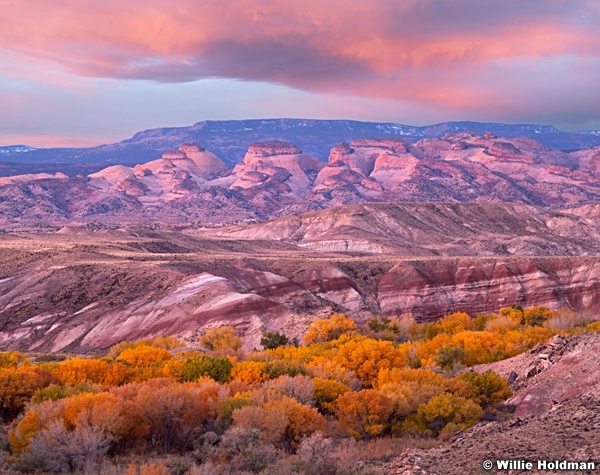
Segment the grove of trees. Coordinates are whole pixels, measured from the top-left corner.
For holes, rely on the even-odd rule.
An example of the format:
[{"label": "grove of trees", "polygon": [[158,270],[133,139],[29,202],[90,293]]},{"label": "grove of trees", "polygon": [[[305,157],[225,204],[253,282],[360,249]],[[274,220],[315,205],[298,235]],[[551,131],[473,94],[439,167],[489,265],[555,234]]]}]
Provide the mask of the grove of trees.
[{"label": "grove of trees", "polygon": [[[286,473],[368,473],[363,465],[346,466],[353,456],[340,457],[340,453],[355,454],[368,445],[372,458],[385,439],[417,444],[436,443],[476,424],[485,414],[491,418],[503,410],[502,403],[512,395],[505,379],[490,371],[476,374],[467,367],[495,361],[522,353],[559,332],[600,331],[600,325],[573,313],[545,309],[510,307],[495,313],[471,317],[464,313],[452,313],[435,322],[419,323],[409,318],[374,318],[362,328],[342,313],[314,321],[306,332],[303,346],[279,333],[264,334],[263,350],[245,351],[235,330],[229,327],[213,328],[200,338],[200,349],[189,349],[173,338],[118,343],[102,357],[73,356],[62,361],[40,361],[17,352],[0,353],[0,418],[9,425],[7,458],[25,471],[39,469],[51,472],[101,472],[110,463],[118,474],[167,474],[175,471],[164,464],[145,461],[139,455],[162,457],[172,454],[185,454],[188,465],[178,473],[275,473],[274,461],[287,464]],[[134,454],[141,462],[123,465],[119,473],[117,462]]]}]

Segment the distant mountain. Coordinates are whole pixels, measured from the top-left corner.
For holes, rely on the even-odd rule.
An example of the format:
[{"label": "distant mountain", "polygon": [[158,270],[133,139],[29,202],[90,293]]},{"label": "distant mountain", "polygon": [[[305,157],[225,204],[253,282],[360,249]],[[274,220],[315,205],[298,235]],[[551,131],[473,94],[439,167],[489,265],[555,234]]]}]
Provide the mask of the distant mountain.
[{"label": "distant mountain", "polygon": [[426,138],[410,143],[399,137],[358,139],[332,147],[326,164],[291,144],[274,140],[250,144],[242,161],[230,168],[211,151],[197,144],[185,143],[155,159],[130,167],[122,164],[108,166],[94,173],[81,174],[70,178],[59,169],[52,173],[38,171],[0,178],[0,227],[6,230],[59,226],[72,223],[136,224],[155,223],[165,226],[203,227],[267,219],[301,212],[325,209],[347,204],[373,202],[514,202],[556,209],[572,208],[600,202],[600,146],[571,153],[545,147],[533,139],[496,137],[489,131],[482,136],[467,132],[452,132],[441,138]]},{"label": "distant mountain", "polygon": [[563,132],[550,125],[467,122],[448,122],[421,127],[392,123],[382,123],[339,120],[273,119],[260,120],[202,121],[188,127],[160,128],[139,132],[132,137],[117,143],[88,148],[69,148],[35,149],[23,146],[0,147],[0,159],[4,162],[17,162],[21,164],[46,163],[76,163],[119,164],[131,165],[144,162],[161,156],[165,151],[178,148],[182,143],[197,142],[220,157],[226,164],[233,165],[241,161],[249,145],[255,142],[278,140],[295,144],[305,152],[325,162],[331,148],[339,143],[361,138],[387,138],[400,137],[409,142],[414,142],[421,139],[443,137],[446,133],[467,131],[481,135],[488,131],[499,137],[513,138],[517,137],[534,138],[545,146],[567,151],[579,150],[600,145],[600,131]]},{"label": "distant mountain", "polygon": [[14,155],[19,154],[36,150],[37,149],[24,145],[12,145],[8,146],[0,147],[0,155]]}]

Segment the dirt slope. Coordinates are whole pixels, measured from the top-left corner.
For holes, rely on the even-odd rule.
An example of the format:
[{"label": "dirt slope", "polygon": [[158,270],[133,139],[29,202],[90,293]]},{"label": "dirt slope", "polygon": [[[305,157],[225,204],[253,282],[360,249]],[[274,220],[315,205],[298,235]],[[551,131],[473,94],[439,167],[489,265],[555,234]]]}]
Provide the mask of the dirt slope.
[{"label": "dirt slope", "polygon": [[586,334],[565,339],[555,337],[545,345],[540,345],[524,355],[488,365],[480,365],[474,369],[480,371],[491,369],[506,376],[514,371],[518,376],[513,385],[515,394],[508,402],[517,405],[516,411],[508,421],[481,423],[464,433],[457,435],[451,444],[426,451],[409,451],[389,465],[389,474],[456,475],[495,473],[538,473],[537,471],[485,471],[482,466],[483,460],[514,459],[534,461],[543,460],[594,461],[598,470],[592,472],[548,471],[539,473],[597,473],[600,468],[600,355],[600,334]]}]

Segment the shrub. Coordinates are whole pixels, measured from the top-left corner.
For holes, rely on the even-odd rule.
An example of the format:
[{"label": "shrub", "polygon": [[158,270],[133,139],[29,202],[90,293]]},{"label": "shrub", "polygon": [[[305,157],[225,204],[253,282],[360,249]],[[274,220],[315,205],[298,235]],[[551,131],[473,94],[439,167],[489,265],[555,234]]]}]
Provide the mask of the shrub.
[{"label": "shrub", "polygon": [[593,318],[591,314],[587,312],[577,313],[569,309],[562,308],[552,313],[554,314],[551,317],[543,323],[543,327],[554,330],[565,330],[580,326],[584,326],[591,322]]},{"label": "shrub", "polygon": [[283,454],[270,444],[263,441],[259,430],[255,428],[232,427],[223,435],[220,445],[214,451],[217,458],[222,460],[221,455],[225,456],[230,462],[230,466],[235,473],[248,472],[256,473],[260,472],[272,464],[283,458]]},{"label": "shrub", "polygon": [[148,463],[142,465],[130,464],[127,469],[124,475],[171,475],[170,471],[165,465],[159,464]]},{"label": "shrub", "polygon": [[21,353],[14,351],[9,351],[7,352],[0,352],[0,368],[16,368],[24,364],[29,363],[25,356]]},{"label": "shrub", "polygon": [[349,387],[337,381],[329,379],[323,379],[318,377],[313,379],[314,395],[316,401],[316,405],[323,414],[333,414],[335,410],[337,398],[346,392],[351,391]]},{"label": "shrub", "polygon": [[526,308],[523,313],[522,323],[527,325],[536,326],[540,326],[549,319],[554,316],[555,312],[541,306],[537,307]]},{"label": "shrub", "polygon": [[167,451],[172,447],[186,442],[192,430],[216,418],[217,395],[209,390],[202,393],[198,389],[186,385],[158,380],[154,380],[141,385],[133,403],[138,408],[143,419],[150,429],[150,436],[162,450]]},{"label": "shrub", "polygon": [[260,343],[264,349],[273,349],[277,348],[281,346],[285,346],[290,344],[290,340],[285,334],[267,332],[262,336]]},{"label": "shrub", "polygon": [[254,405],[253,401],[245,397],[235,396],[233,397],[229,397],[219,402],[217,410],[218,418],[223,421],[227,423],[232,419],[233,412],[237,409],[244,407],[250,406]]},{"label": "shrub", "polygon": [[7,421],[13,420],[22,410],[36,391],[48,385],[50,381],[50,375],[37,368],[25,366],[26,367],[8,367],[0,369],[0,419]]},{"label": "shrub", "polygon": [[351,436],[358,439],[367,439],[372,437],[384,435],[389,432],[391,425],[391,417],[394,411],[394,405],[392,400],[384,395],[375,390],[363,390],[359,392],[347,392],[337,398],[336,409],[336,414],[345,431]]},{"label": "shrub", "polygon": [[266,372],[266,363],[255,361],[245,361],[238,363],[232,368],[231,374],[232,380],[248,383],[258,383],[267,380],[269,376]]},{"label": "shrub", "polygon": [[172,359],[168,361],[163,369],[163,375],[173,378],[180,382],[192,382],[196,381],[202,377],[209,377],[220,383],[228,382],[231,378],[231,373],[233,366],[229,359],[222,357],[212,357],[201,355],[200,356]]},{"label": "shrub", "polygon": [[33,437],[30,444],[30,450],[33,455],[44,460],[48,469],[55,472],[61,472],[79,470],[88,472],[98,465],[101,457],[105,455],[109,448],[109,444],[107,439],[100,429],[93,427],[81,427],[69,432],[60,421],[52,421],[48,428],[40,432]]},{"label": "shrub", "polygon": [[150,346],[138,346],[138,347],[126,349],[119,356],[119,361],[123,361],[133,366],[144,368],[152,366],[158,363],[165,362],[171,359],[172,357],[168,350],[161,348]]},{"label": "shrub", "polygon": [[443,370],[451,372],[454,371],[457,366],[459,366],[465,354],[463,349],[459,346],[455,344],[446,344],[439,349],[435,357],[435,361]]},{"label": "shrub", "polygon": [[261,406],[252,406],[239,408],[233,412],[234,427],[239,427],[247,429],[256,428],[260,431],[261,439],[266,442],[278,443],[289,450],[295,448],[303,437],[323,429],[325,421],[322,415],[315,409],[284,396],[282,399],[268,402]]},{"label": "shrub", "polygon": [[600,321],[596,321],[598,322],[594,322],[587,325],[586,329],[591,332],[600,332]]},{"label": "shrub", "polygon": [[[447,434],[455,431],[469,428],[477,422],[483,414],[482,409],[472,401],[459,396],[446,393],[432,398],[428,403],[420,405],[415,419],[414,417],[411,422],[415,421],[422,432],[428,432],[436,437],[442,433]],[[411,427],[410,422],[406,427]]]},{"label": "shrub", "polygon": [[308,372],[302,366],[289,361],[283,360],[273,360],[265,362],[264,373],[267,375],[268,379],[274,379],[279,377],[283,375],[287,375],[293,377],[299,375],[304,375]]},{"label": "shrub", "polygon": [[473,371],[463,373],[457,376],[457,379],[467,382],[472,390],[473,395],[472,400],[484,408],[508,399],[513,394],[509,388],[506,380],[491,370],[482,373],[478,373]]},{"label": "shrub", "polygon": [[314,432],[316,433],[302,439],[298,447],[297,453],[297,457],[301,467],[302,473],[318,475],[326,473],[330,473],[334,471],[332,455],[333,447],[333,441],[329,438],[325,438],[321,432]]},{"label": "shrub", "polygon": [[289,397],[303,404],[311,406],[315,405],[314,385],[312,379],[307,376],[300,375],[293,377],[284,375],[272,380],[268,381],[264,384],[264,388],[276,390]]},{"label": "shrub", "polygon": [[170,350],[176,348],[180,348],[185,346],[185,344],[173,337],[163,337],[161,336],[148,341],[148,339],[135,341],[125,341],[118,343],[110,348],[107,355],[108,358],[114,359],[118,358],[123,351],[127,349],[137,348],[141,346],[150,346]]}]

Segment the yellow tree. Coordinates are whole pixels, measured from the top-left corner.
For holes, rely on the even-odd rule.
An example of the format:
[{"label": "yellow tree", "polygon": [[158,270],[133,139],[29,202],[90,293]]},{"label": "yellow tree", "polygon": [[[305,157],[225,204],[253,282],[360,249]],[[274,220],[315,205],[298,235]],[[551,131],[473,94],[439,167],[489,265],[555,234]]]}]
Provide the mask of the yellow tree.
[{"label": "yellow tree", "polygon": [[316,409],[302,404],[291,398],[284,396],[278,400],[270,401],[260,406],[252,406],[242,407],[233,411],[234,426],[249,429],[259,429],[263,441],[284,445],[288,450],[296,447],[302,438],[324,429],[325,425],[325,419]]},{"label": "yellow tree", "polygon": [[450,434],[459,430],[467,429],[473,425],[480,419],[483,414],[482,408],[472,401],[452,394],[445,393],[441,395],[433,397],[428,403],[419,406],[416,419],[417,423],[421,428],[435,436],[442,434]]},{"label": "yellow tree", "polygon": [[317,377],[313,379],[314,391],[314,396],[316,400],[316,404],[320,411],[326,414],[333,414],[335,410],[337,398],[351,389],[344,384],[335,380]]},{"label": "yellow tree", "polygon": [[266,372],[266,363],[255,361],[245,361],[236,364],[231,371],[231,376],[234,381],[239,381],[247,383],[260,383],[270,378]]},{"label": "yellow tree", "polygon": [[10,421],[18,415],[29,401],[33,394],[39,389],[48,385],[51,379],[50,375],[37,368],[25,366],[18,368],[10,367],[0,369],[0,418],[6,421]]},{"label": "yellow tree", "polygon": [[348,434],[353,437],[360,439],[366,439],[377,436],[385,435],[391,429],[391,418],[394,412],[394,405],[392,400],[386,396],[375,390],[369,389],[358,392],[347,392],[341,395],[337,398],[336,409],[336,414],[340,422]]},{"label": "yellow tree", "polygon": [[208,350],[220,353],[229,353],[237,351],[241,349],[242,343],[234,328],[230,326],[225,326],[221,327],[214,327],[207,330],[205,334],[200,337],[200,343]]},{"label": "yellow tree", "polygon": [[310,325],[304,338],[304,341],[308,344],[320,343],[335,340],[344,335],[352,336],[358,334],[358,329],[354,321],[343,314],[333,314],[329,319],[317,319]]}]

